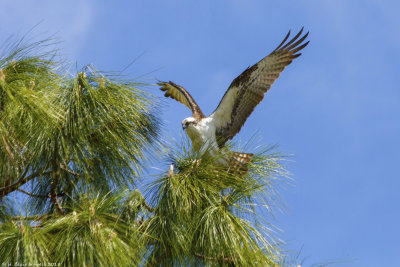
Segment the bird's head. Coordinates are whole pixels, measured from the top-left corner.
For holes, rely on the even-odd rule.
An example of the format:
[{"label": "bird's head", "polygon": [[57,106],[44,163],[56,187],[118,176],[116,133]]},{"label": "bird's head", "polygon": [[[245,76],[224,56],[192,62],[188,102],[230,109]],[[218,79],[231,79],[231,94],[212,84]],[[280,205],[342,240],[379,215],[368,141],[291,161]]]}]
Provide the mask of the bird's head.
[{"label": "bird's head", "polygon": [[182,126],[183,130],[184,130],[191,125],[195,124],[196,123],[196,119],[192,117],[189,117],[185,119],[182,122]]}]

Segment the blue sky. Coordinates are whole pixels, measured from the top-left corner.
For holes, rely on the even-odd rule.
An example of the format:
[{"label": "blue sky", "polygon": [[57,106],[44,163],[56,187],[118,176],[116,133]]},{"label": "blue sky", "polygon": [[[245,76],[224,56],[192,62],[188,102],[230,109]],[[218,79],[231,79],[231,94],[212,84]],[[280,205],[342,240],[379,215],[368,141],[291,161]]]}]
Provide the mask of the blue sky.
[{"label": "blue sky", "polygon": [[[398,80],[400,67],[400,21],[398,17],[399,1],[367,0],[251,1],[228,0],[178,1],[55,1],[45,0],[19,1],[3,0],[0,12],[0,41],[11,35],[23,36],[33,25],[43,21],[34,31],[46,35],[57,33],[63,40],[62,47],[67,58],[81,65],[92,63],[101,70],[121,70],[136,58],[141,57],[127,70],[131,77],[144,75],[145,81],[172,80],[189,90],[207,115],[212,112],[232,80],[248,66],[253,64],[269,53],[278,45],[289,29],[297,31],[303,26],[310,31],[310,43],[301,56],[286,69],[251,116],[236,139],[245,141],[256,132],[263,138],[260,144],[280,144],[279,151],[294,155],[288,166],[296,179],[296,186],[284,188],[282,195],[288,207],[285,214],[278,214],[276,223],[284,232],[281,236],[291,249],[297,250],[302,247],[302,257],[306,257],[308,263],[325,262],[330,259],[350,260],[349,266],[400,266],[400,207],[400,176],[397,168],[400,164],[400,88]],[[163,115],[168,135],[179,136],[181,120],[191,114],[185,107],[171,100],[166,102]],[[154,87],[154,94],[161,95]]]}]

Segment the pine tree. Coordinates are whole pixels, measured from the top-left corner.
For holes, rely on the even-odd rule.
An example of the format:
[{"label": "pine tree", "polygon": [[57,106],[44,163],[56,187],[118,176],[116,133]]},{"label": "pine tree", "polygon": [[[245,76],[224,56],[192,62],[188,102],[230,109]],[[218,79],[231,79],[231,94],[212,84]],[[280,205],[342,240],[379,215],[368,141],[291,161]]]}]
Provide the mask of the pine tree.
[{"label": "pine tree", "polygon": [[[14,264],[53,264],[60,266],[281,266],[283,261],[279,244],[274,237],[274,228],[269,221],[277,196],[276,186],[286,174],[280,163],[282,157],[268,149],[260,150],[253,159],[245,176],[215,165],[217,159],[198,155],[190,150],[190,143],[185,139],[180,143],[163,146],[160,141],[160,122],[156,98],[144,90],[144,85],[117,74],[101,72],[88,65],[74,75],[68,73],[55,52],[48,49],[51,42],[44,41],[28,45],[20,42],[6,48],[0,61],[0,262]],[[165,170],[151,179],[142,177],[150,158],[164,162]],[[138,187],[139,179],[145,186]]]}]

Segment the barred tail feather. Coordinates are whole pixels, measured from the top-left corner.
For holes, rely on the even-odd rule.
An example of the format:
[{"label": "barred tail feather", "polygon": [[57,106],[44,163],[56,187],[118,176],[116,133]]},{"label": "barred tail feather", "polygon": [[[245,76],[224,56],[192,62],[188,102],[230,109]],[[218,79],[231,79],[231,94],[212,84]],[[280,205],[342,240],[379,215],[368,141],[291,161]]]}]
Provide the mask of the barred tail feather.
[{"label": "barred tail feather", "polygon": [[251,160],[254,156],[254,154],[250,153],[230,152],[232,153],[229,160],[229,168],[234,171],[237,172],[238,172],[244,176],[247,172],[248,171],[248,167],[247,165]]}]

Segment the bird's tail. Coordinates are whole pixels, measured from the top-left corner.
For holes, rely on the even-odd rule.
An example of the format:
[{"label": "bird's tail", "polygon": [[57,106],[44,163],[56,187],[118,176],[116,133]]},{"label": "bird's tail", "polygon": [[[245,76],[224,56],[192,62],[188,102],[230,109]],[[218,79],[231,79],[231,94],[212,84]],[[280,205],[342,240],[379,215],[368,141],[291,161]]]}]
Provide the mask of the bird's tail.
[{"label": "bird's tail", "polygon": [[229,158],[229,167],[232,171],[237,172],[243,175],[243,176],[247,173],[248,169],[248,164],[254,156],[255,155],[251,153],[231,152],[231,154]]}]

